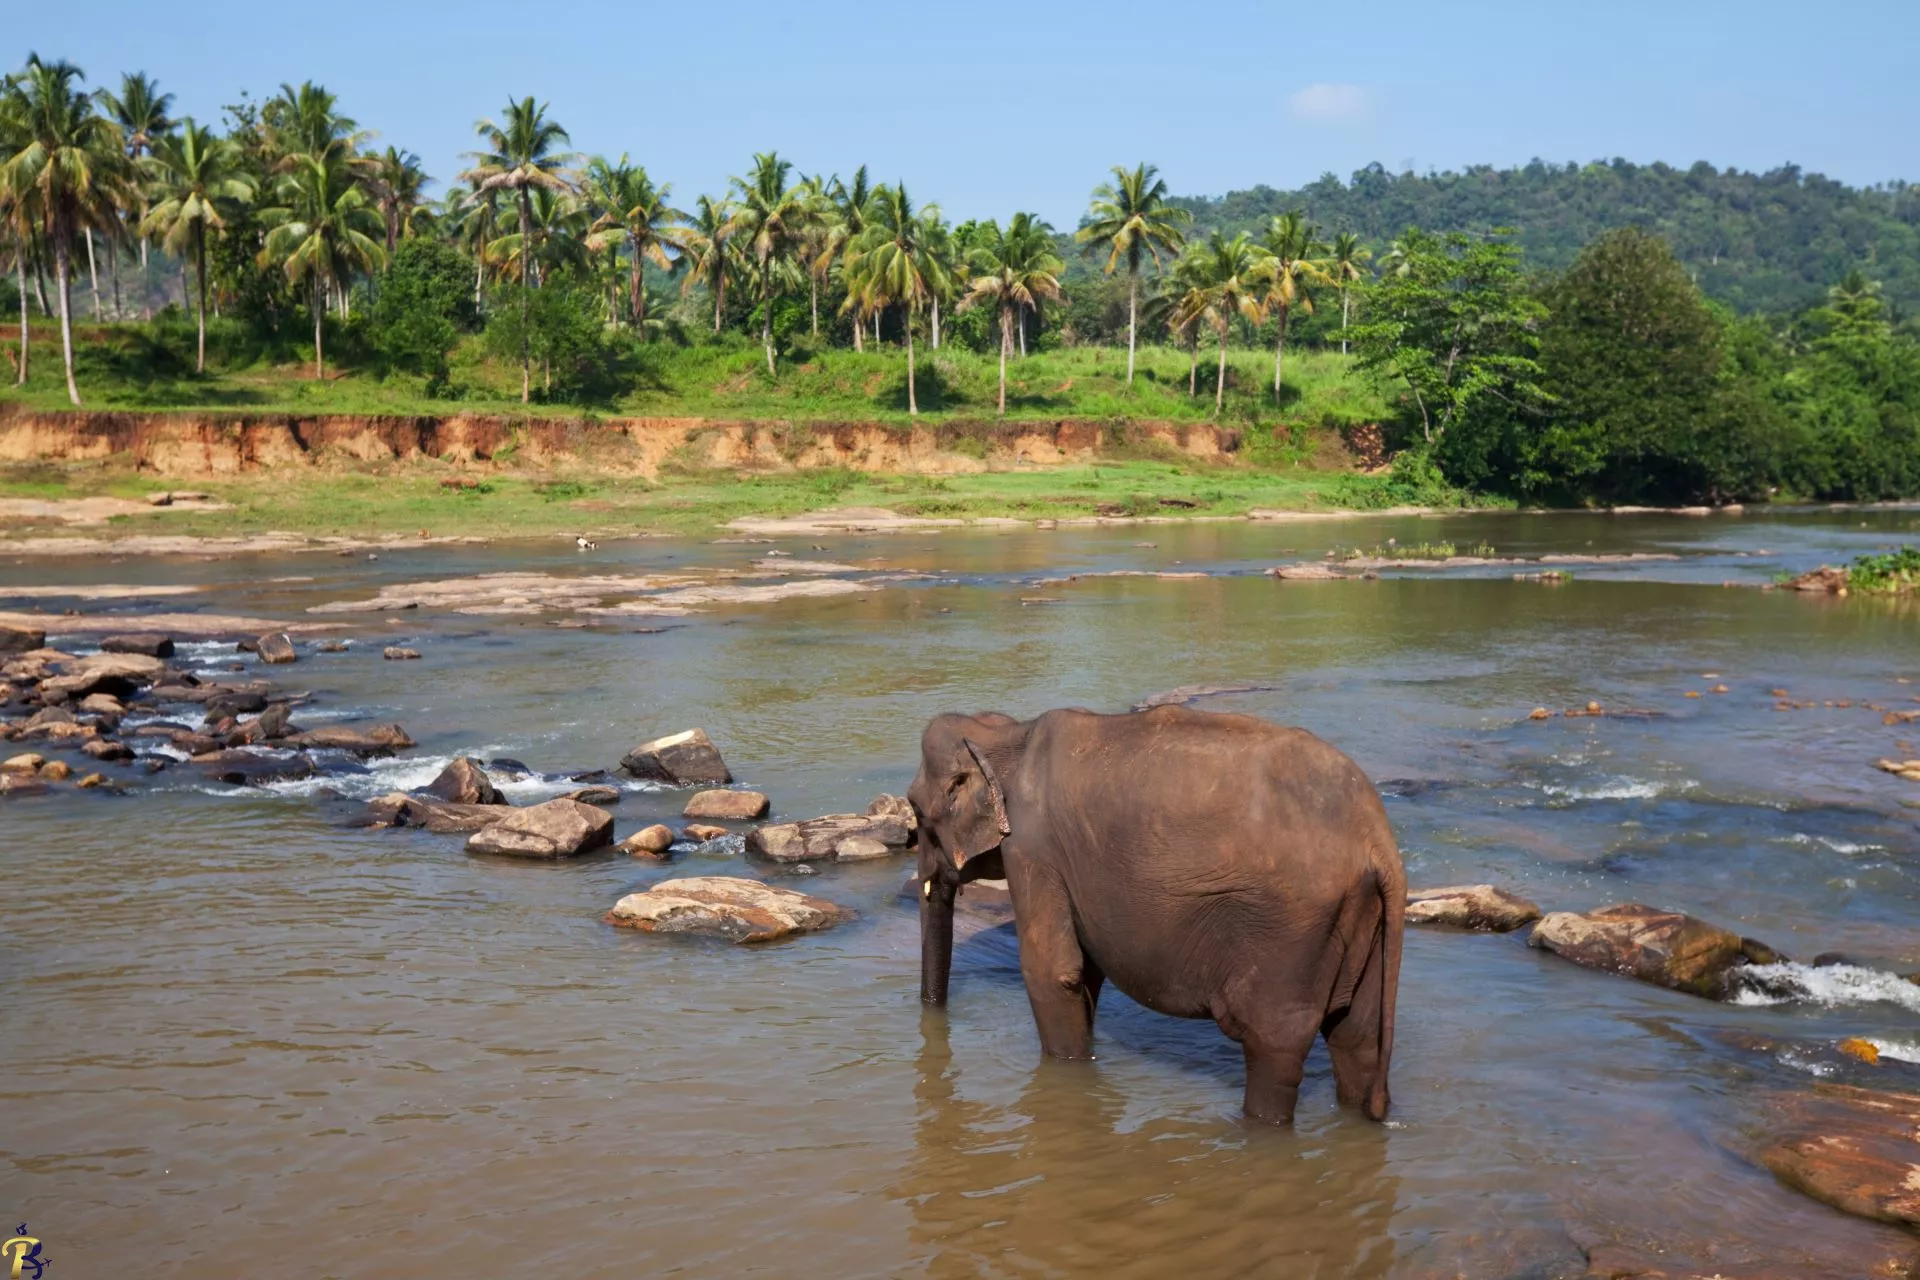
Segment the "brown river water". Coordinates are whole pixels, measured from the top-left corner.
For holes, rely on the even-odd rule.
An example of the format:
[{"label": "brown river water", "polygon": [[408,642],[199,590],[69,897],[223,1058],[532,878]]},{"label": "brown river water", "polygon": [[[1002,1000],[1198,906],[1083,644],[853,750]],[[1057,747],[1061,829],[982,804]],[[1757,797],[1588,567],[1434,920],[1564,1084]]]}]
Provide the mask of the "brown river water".
[{"label": "brown river water", "polygon": [[[549,866],[469,858],[456,837],[346,826],[361,797],[426,782],[451,755],[512,756],[550,775],[612,765],[634,742],[699,724],[784,817],[843,811],[906,787],[923,721],[942,709],[1126,708],[1158,690],[1209,682],[1264,686],[1200,703],[1306,726],[1347,751],[1381,784],[1415,887],[1492,880],[1556,910],[1635,900],[1691,911],[1801,957],[1841,949],[1887,971],[1920,970],[1920,793],[1871,765],[1920,737],[1857,705],[1920,706],[1920,608],[1727,587],[1920,538],[1920,510],[1679,518],[1509,515],[1282,525],[1233,523],[787,539],[795,555],[930,574],[859,594],[557,627],[565,615],[343,614],[352,648],[265,673],[312,696],[298,720],[399,720],[421,745],[362,774],[250,790],[203,782],[178,766],[115,795],[66,791],[0,808],[0,1213],[44,1240],[50,1276],[992,1276],[1567,1277],[1610,1249],[1689,1275],[1886,1276],[1920,1241],[1805,1199],[1751,1162],[1774,1096],[1828,1078],[1914,1089],[1920,1061],[1920,986],[1817,982],[1800,1001],[1722,1005],[1578,968],[1508,937],[1408,930],[1389,1124],[1336,1109],[1325,1050],[1316,1050],[1291,1131],[1240,1119],[1241,1055],[1211,1024],[1161,1018],[1108,991],[1092,1065],[1041,1061],[1008,927],[966,923],[946,1011],[922,1009],[905,859],[796,872],[731,854],[652,867],[611,852]],[[576,575],[747,563],[767,546],[635,539],[582,556],[569,545],[432,548],[364,556],[0,562],[0,608],[194,610],[313,620],[304,610],[414,580],[514,570]],[[685,873],[763,876],[857,908],[857,923],[759,950],[610,929],[600,917],[624,893]],[[1386,571],[1378,582],[1277,582],[1257,571],[1344,545],[1441,538],[1518,554],[1650,551],[1682,558],[1580,568],[1566,586],[1512,580],[1512,569]],[[8,598],[8,589],[94,583],[207,587],[157,602]],[[678,814],[683,794],[627,784],[617,834]],[[1209,570],[1206,579],[1035,579],[1110,569]],[[1593,699],[1660,717],[1526,719]],[[1875,1037],[1887,1055],[1877,1071],[1832,1052],[1842,1036]],[[1775,711],[1772,691],[1855,706]],[[182,653],[217,670],[237,655],[209,642]],[[566,789],[556,777],[513,784],[521,801]],[[381,662],[381,643],[414,644],[422,662]]]}]

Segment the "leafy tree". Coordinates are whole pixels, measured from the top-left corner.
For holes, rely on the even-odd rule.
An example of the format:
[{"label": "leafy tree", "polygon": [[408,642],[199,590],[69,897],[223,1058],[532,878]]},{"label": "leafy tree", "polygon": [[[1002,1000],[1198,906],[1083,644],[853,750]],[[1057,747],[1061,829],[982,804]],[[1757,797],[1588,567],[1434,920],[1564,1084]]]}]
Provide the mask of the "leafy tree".
[{"label": "leafy tree", "polygon": [[1328,261],[1329,273],[1339,293],[1341,304],[1341,351],[1344,356],[1349,351],[1347,333],[1350,323],[1350,289],[1367,278],[1366,264],[1371,260],[1372,252],[1362,246],[1358,236],[1350,232],[1341,232],[1336,235]]},{"label": "leafy tree", "polygon": [[1129,284],[1128,361],[1127,385],[1130,389],[1134,373],[1138,303],[1138,277],[1143,261],[1150,258],[1157,273],[1161,268],[1161,254],[1176,255],[1184,244],[1184,228],[1192,222],[1191,213],[1170,203],[1166,185],[1153,165],[1142,163],[1129,170],[1117,165],[1112,169],[1113,181],[1095,188],[1087,219],[1076,235],[1076,240],[1092,249],[1107,249],[1106,273],[1111,274],[1124,261]]},{"label": "leafy tree", "polygon": [[727,282],[740,271],[739,247],[734,243],[734,211],[728,202],[703,195],[698,197],[690,225],[684,234],[684,255],[689,268],[683,280],[683,290],[690,290],[697,285],[706,287],[714,301],[713,332],[721,332]]},{"label": "leafy tree", "polygon": [[27,270],[34,243],[34,227],[40,219],[39,206],[34,189],[15,187],[8,179],[11,161],[26,144],[26,120],[19,110],[22,101],[10,92],[12,82],[0,79],[0,227],[10,242],[17,281],[19,325],[16,385],[24,386],[29,376],[30,338],[28,307]]},{"label": "leafy tree", "polygon": [[763,343],[769,376],[775,374],[772,323],[774,300],[797,280],[799,252],[806,242],[809,223],[818,215],[803,184],[788,184],[792,166],[773,152],[756,154],[748,177],[733,179],[736,202],[732,228],[752,269],[759,294]]},{"label": "leafy tree", "polygon": [[1290,313],[1297,307],[1308,314],[1313,309],[1309,287],[1329,280],[1325,263],[1318,257],[1330,248],[1318,238],[1318,229],[1297,211],[1289,211],[1275,217],[1264,234],[1260,246],[1264,253],[1263,272],[1266,283],[1264,309],[1278,317],[1273,388],[1277,405],[1281,395],[1284,352]]},{"label": "leafy tree", "polygon": [[418,236],[401,242],[390,262],[372,309],[374,346],[389,365],[426,376],[430,393],[444,386],[448,376],[448,356],[462,333],[477,327],[478,314],[471,298],[466,263],[456,248],[444,241]]},{"label": "leafy tree", "polygon": [[617,164],[597,156],[589,165],[583,189],[589,202],[597,211],[588,243],[593,250],[627,248],[629,264],[628,317],[643,339],[647,336],[647,296],[644,286],[644,264],[651,262],[665,272],[674,264],[667,251],[683,251],[684,238],[678,227],[686,216],[669,204],[671,184],[655,185],[643,167],[631,165],[624,152]]},{"label": "leafy tree", "polygon": [[1369,322],[1350,330],[1360,366],[1388,386],[1401,389],[1415,410],[1423,443],[1432,445],[1454,424],[1489,400],[1514,405],[1537,396],[1536,329],[1543,307],[1526,291],[1517,248],[1504,234],[1483,238],[1457,232],[1441,234],[1410,228],[1398,242],[1383,278],[1368,291]]},{"label": "leafy tree", "polygon": [[1183,260],[1179,277],[1184,287],[1171,316],[1176,329],[1204,324],[1213,329],[1218,342],[1215,415],[1219,414],[1223,404],[1228,338],[1235,316],[1257,324],[1262,314],[1258,295],[1262,284],[1261,258],[1258,249],[1243,232],[1229,240],[1215,231],[1204,244],[1191,248]]},{"label": "leafy tree", "polygon": [[869,307],[899,306],[904,310],[909,413],[917,416],[913,327],[921,306],[942,286],[945,268],[932,251],[927,238],[925,220],[916,210],[902,183],[877,188],[866,228],[856,246],[855,264],[861,300]]},{"label": "leafy tree", "polygon": [[153,197],[155,201],[140,225],[143,238],[157,236],[176,257],[191,255],[197,278],[197,326],[196,373],[205,372],[207,294],[208,290],[207,248],[208,232],[226,226],[225,207],[252,198],[255,189],[243,170],[243,161],[235,145],[187,117],[179,133],[162,136],[153,155]]},{"label": "leafy tree", "polygon": [[[565,191],[572,185],[567,167],[575,157],[559,150],[571,140],[565,128],[547,117],[547,104],[536,105],[533,97],[508,102],[502,124],[485,118],[474,126],[487,149],[470,154],[476,165],[461,177],[474,183],[476,193],[511,192],[518,211],[518,231],[521,245],[530,248],[535,232],[531,195],[532,190]],[[533,252],[519,253],[522,312],[528,311],[531,305]],[[522,351],[522,402],[531,400],[531,348]],[[523,314],[520,330],[524,336],[534,330],[529,318]]]},{"label": "leafy tree", "polygon": [[[137,169],[145,157],[154,153],[160,142],[173,132],[175,123],[169,115],[175,95],[161,92],[157,81],[142,72],[123,73],[119,93],[103,93],[102,99],[122,131],[129,159]],[[147,237],[140,237],[143,319],[151,319],[151,282]],[[138,183],[128,187],[133,201],[131,212],[136,219],[145,217],[146,209]]]},{"label": "leafy tree", "polygon": [[504,296],[491,308],[484,336],[485,347],[497,357],[510,359],[525,352],[545,370],[545,392],[578,390],[598,365],[603,327],[594,290],[577,285],[571,276],[557,276],[530,297],[523,291],[518,291],[525,306],[515,306]]},{"label": "leafy tree", "polygon": [[1054,251],[1051,238],[1038,230],[1045,225],[1030,214],[1016,214],[1005,233],[995,221],[976,225],[968,239],[972,242],[971,279],[960,308],[967,311],[977,306],[992,306],[997,313],[1000,334],[997,414],[1004,416],[1006,405],[1006,365],[1012,346],[1016,314],[1045,300],[1058,300],[1062,295],[1059,277],[1065,265]]},{"label": "leafy tree", "polygon": [[1850,500],[1881,500],[1920,492],[1920,341],[1892,326],[1878,284],[1853,271],[1829,292],[1827,305],[1810,310],[1800,321],[1805,354],[1788,366],[1776,385],[1797,430],[1797,448],[1786,469],[1787,483],[1808,496]]},{"label": "leafy tree", "polygon": [[329,148],[317,153],[288,156],[287,166],[274,191],[275,204],[258,212],[261,223],[269,228],[261,252],[262,261],[282,266],[289,280],[304,280],[314,329],[316,379],[325,377],[323,328],[327,297],[355,269],[371,271],[384,259],[381,219],[363,187],[356,182],[351,160],[344,150]]},{"label": "leafy tree", "polygon": [[70,402],[78,408],[82,402],[74,379],[71,313],[71,257],[75,233],[114,217],[117,187],[127,173],[118,126],[97,112],[93,96],[78,87],[84,73],[67,61],[44,62],[36,53],[8,88],[6,113],[18,138],[5,168],[6,183],[18,196],[29,192],[43,213],[52,252],[60,313],[66,383]]}]

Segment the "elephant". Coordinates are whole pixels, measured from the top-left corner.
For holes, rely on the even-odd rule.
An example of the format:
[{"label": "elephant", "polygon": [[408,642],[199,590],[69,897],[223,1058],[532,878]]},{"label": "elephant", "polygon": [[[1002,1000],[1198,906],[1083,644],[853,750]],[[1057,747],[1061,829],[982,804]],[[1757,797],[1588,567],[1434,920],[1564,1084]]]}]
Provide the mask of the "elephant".
[{"label": "elephant", "polygon": [[1378,791],[1347,756],[1307,731],[1244,716],[1164,706],[1119,716],[1062,708],[1023,722],[1001,713],[937,715],[923,731],[920,767],[907,793],[918,823],[922,1001],[941,1006],[949,994],[955,896],[971,880],[1005,878],[1012,898],[1021,970],[1044,1054],[1089,1060],[1096,1001],[1107,979],[1146,1008],[1174,1016],[1211,1019],[1244,1050],[1244,1110],[1253,1120],[1291,1124],[1308,1051],[1318,1035],[1327,1039],[1339,1102],[1385,1119],[1406,898],[1405,872]]}]

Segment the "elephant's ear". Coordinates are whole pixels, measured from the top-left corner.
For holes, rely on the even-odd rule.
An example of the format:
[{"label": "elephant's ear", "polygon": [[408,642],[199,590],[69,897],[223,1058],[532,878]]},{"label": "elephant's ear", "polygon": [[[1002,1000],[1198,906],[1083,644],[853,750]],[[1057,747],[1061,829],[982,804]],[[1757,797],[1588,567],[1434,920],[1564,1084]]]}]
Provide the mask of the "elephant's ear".
[{"label": "elephant's ear", "polygon": [[998,847],[1010,831],[1003,791],[996,774],[985,754],[970,740],[962,740],[977,774],[967,770],[957,778],[958,785],[952,798],[953,810],[952,820],[956,839],[953,853],[956,869],[969,857],[978,856]]}]

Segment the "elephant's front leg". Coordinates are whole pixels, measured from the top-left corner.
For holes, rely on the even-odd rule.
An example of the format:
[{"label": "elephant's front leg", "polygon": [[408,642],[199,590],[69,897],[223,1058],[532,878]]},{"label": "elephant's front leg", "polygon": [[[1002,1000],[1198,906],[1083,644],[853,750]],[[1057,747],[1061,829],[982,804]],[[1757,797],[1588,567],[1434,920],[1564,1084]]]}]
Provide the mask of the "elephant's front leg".
[{"label": "elephant's front leg", "polygon": [[1070,898],[1065,884],[1054,870],[1011,855],[1004,860],[1015,912],[1022,973],[1044,1053],[1055,1058],[1092,1059],[1092,1029],[1097,1000],[1104,976],[1096,964],[1082,951],[1075,932]]}]

